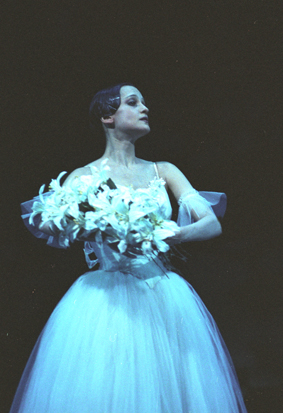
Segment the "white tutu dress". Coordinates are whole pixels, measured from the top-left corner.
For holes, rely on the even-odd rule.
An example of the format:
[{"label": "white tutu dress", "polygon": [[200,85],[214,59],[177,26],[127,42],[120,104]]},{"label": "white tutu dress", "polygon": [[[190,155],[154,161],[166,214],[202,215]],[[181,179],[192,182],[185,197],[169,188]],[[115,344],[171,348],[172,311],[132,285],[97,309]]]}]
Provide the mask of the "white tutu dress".
[{"label": "white tutu dress", "polygon": [[[85,248],[87,262],[92,265],[88,255],[93,249],[100,264],[99,270],[87,272],[75,282],[56,307],[38,339],[21,379],[10,413],[234,413],[246,411],[231,359],[215,323],[210,314],[194,290],[182,277],[164,268],[160,260],[152,261],[143,256],[131,259],[112,250],[107,243],[86,243]],[[223,213],[223,193],[196,193],[196,199],[202,195],[203,202],[209,202],[217,213]],[[188,203],[193,201],[194,195],[181,201],[178,222],[183,225],[190,223]],[[170,220],[172,210],[166,189],[161,185],[159,195],[159,201],[167,216]],[[32,200],[23,204],[24,218],[27,225]],[[37,237],[49,238],[33,227],[31,229]],[[47,243],[51,244],[56,241],[50,237]]]}]

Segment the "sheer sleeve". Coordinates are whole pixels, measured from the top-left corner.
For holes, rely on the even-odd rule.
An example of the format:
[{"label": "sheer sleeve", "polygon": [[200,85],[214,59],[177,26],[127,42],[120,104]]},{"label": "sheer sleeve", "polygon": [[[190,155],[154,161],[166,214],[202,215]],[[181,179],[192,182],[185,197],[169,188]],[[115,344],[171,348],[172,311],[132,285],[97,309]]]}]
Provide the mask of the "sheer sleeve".
[{"label": "sheer sleeve", "polygon": [[200,208],[207,207],[218,217],[223,217],[225,213],[227,203],[227,199],[226,194],[217,192],[199,191],[201,192],[196,191],[186,194],[182,195],[178,202],[179,204],[179,210],[177,222],[179,226],[183,226],[188,225],[193,223],[195,221],[191,215],[191,210],[195,208],[197,209]]},{"label": "sheer sleeve", "polygon": [[[25,202],[21,204],[22,218],[26,227],[35,237],[40,239],[44,239],[47,241],[47,245],[57,248],[67,248],[65,247],[60,245],[57,239],[57,238],[54,237],[46,234],[39,229],[40,219],[40,215],[36,216],[34,220],[35,225],[32,225],[29,221],[31,215],[33,211],[32,212],[32,207],[34,203],[35,202],[40,201],[40,199],[38,195],[31,200]],[[44,197],[44,198],[50,196],[51,192],[47,192],[41,195]]]}]

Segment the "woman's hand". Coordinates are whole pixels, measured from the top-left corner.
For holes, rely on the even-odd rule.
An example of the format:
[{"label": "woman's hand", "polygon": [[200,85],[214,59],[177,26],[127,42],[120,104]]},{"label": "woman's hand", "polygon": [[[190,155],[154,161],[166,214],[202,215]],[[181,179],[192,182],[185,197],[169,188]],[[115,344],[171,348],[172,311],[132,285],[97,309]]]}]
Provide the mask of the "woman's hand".
[{"label": "woman's hand", "polygon": [[184,233],[183,228],[180,227],[178,231],[178,232],[174,233],[176,234],[172,236],[165,239],[164,240],[167,244],[171,246],[174,245],[184,242],[183,235],[184,237]]},{"label": "woman's hand", "polygon": [[164,241],[170,246],[184,242],[201,241],[209,239],[218,236],[222,233],[221,225],[217,219],[214,214],[210,214],[202,218],[198,221],[192,224],[180,227],[180,229],[174,236],[166,238]]}]

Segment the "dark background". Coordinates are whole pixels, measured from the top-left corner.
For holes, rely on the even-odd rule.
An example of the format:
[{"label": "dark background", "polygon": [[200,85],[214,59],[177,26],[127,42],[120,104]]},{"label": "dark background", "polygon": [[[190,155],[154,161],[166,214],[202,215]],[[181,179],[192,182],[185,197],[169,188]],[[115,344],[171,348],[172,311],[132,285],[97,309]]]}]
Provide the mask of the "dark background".
[{"label": "dark background", "polygon": [[88,119],[88,105],[94,93],[104,87],[123,81],[132,82],[141,90],[150,109],[151,133],[137,143],[137,156],[152,160],[166,160],[178,165],[197,189],[227,192],[229,208],[223,221],[223,235],[217,239],[184,246],[189,254],[188,263],[177,263],[184,275],[194,286],[214,316],[232,355],[249,412],[270,413],[282,411],[282,264],[281,241],[282,190],[279,186],[282,163],[282,6],[280,1],[214,1],[210,0],[174,2],[134,1],[62,1],[35,1],[11,2],[3,8],[1,28],[3,56],[0,63],[4,72],[1,132],[2,177],[1,224],[2,239],[1,304],[1,342],[4,346],[1,352],[1,411],[7,413],[23,369],[37,337],[57,302],[77,277],[87,270],[80,243],[67,250],[52,249],[32,237],[21,222],[19,203],[34,197],[43,183],[47,184],[63,170],[70,172],[102,155],[105,142],[100,129],[90,133]]}]

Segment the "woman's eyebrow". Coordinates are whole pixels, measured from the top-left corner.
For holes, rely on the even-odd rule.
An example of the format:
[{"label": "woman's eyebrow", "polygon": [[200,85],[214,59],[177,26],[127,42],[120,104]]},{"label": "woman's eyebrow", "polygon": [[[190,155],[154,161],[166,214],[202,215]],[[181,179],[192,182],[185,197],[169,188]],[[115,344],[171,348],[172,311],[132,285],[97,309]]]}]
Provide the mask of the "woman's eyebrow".
[{"label": "woman's eyebrow", "polygon": [[[135,97],[139,99],[139,96],[135,94],[131,94],[125,97],[125,99],[127,99],[134,96]],[[141,101],[145,102],[143,101],[145,101],[143,97],[141,97]]]},{"label": "woman's eyebrow", "polygon": [[129,94],[131,95],[127,95],[126,98],[133,97],[131,96],[139,97],[135,94]]}]

